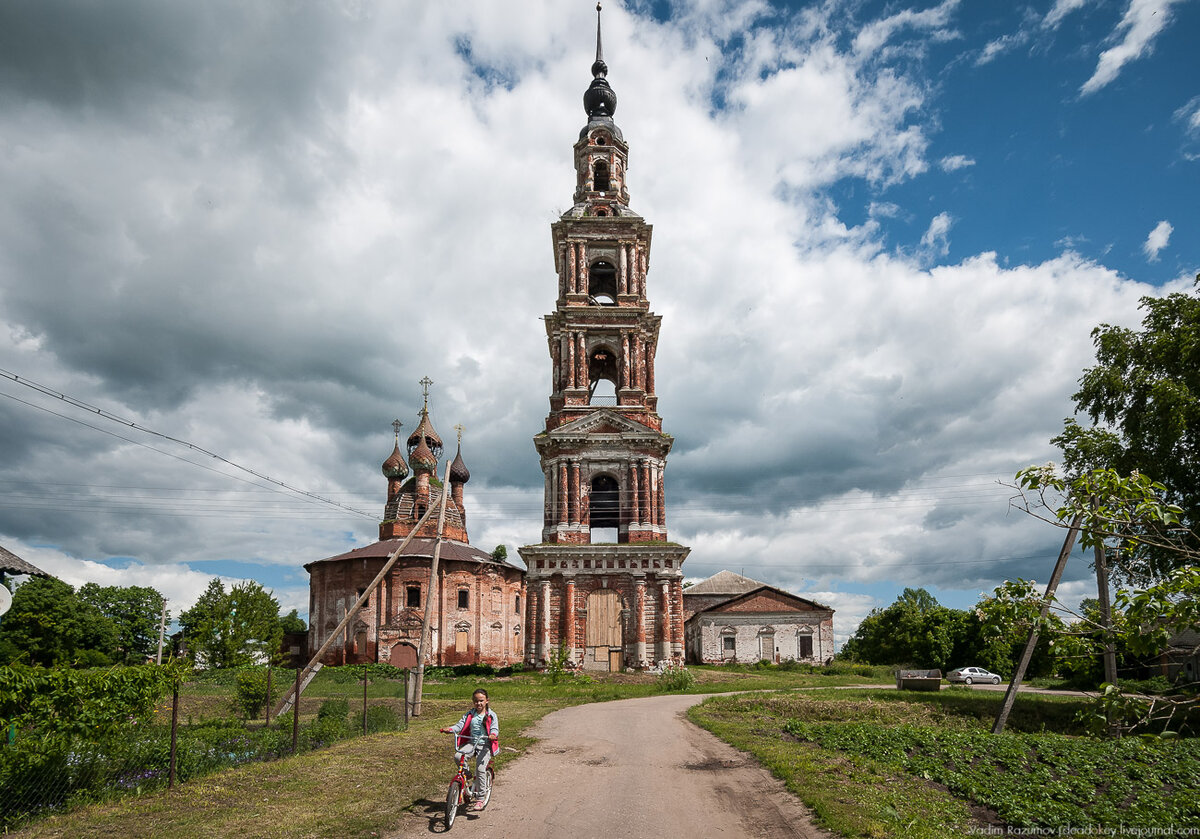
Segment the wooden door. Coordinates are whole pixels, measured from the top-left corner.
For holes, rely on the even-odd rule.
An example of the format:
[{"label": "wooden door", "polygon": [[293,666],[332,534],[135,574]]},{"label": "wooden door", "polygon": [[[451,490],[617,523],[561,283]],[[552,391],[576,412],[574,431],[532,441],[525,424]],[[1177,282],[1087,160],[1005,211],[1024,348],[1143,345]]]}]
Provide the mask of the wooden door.
[{"label": "wooden door", "polygon": [[593,661],[610,670],[620,670],[623,653],[621,619],[621,599],[619,593],[612,589],[600,589],[589,594],[586,605],[587,611],[585,634],[585,644],[592,656]]}]

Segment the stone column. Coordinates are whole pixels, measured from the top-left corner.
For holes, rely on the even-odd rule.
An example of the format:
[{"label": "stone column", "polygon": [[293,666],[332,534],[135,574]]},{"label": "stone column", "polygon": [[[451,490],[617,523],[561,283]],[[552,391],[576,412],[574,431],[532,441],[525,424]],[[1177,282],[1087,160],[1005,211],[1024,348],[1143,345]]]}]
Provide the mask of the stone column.
[{"label": "stone column", "polygon": [[567,462],[564,458],[559,460],[559,468],[558,491],[556,495],[558,502],[557,520],[560,525],[564,525],[568,523],[568,492],[569,486],[568,479]]},{"label": "stone column", "polygon": [[665,465],[658,467],[658,490],[657,494],[658,500],[658,524],[661,527],[665,538],[666,529],[665,510]]},{"label": "stone column", "polygon": [[652,394],[655,392],[654,366],[654,359],[656,348],[655,344],[647,342],[645,352],[645,370],[646,392]]},{"label": "stone column", "polygon": [[566,368],[565,372],[566,388],[574,388],[576,385],[576,363],[575,342],[572,333],[566,333],[563,338],[565,345],[564,359]]},{"label": "stone column", "polygon": [[641,524],[641,513],[640,508],[641,498],[639,489],[638,468],[636,462],[630,464],[630,524]]},{"label": "stone column", "polygon": [[660,585],[660,595],[658,629],[658,641],[656,653],[656,660],[665,660],[671,658],[671,616],[669,582],[664,581]]},{"label": "stone column", "polygon": [[569,524],[576,525],[581,522],[580,509],[580,479],[579,464],[578,460],[572,460],[570,464],[570,509]]},{"label": "stone column", "polygon": [[671,625],[672,629],[671,642],[672,657],[682,661],[684,656],[684,632],[682,602],[682,578],[676,578],[671,583],[672,602],[678,604],[678,608],[673,608]]},{"label": "stone column", "polygon": [[565,585],[565,592],[562,610],[564,615],[565,629],[564,635],[566,647],[570,652],[570,660],[575,662],[575,580],[568,580]]},{"label": "stone column", "polygon": [[547,578],[541,581],[539,634],[541,641],[542,659],[549,660],[550,638],[550,615],[551,609],[550,582]]},{"label": "stone column", "polygon": [[640,462],[642,499],[640,504],[642,515],[641,523],[650,524],[651,512],[651,482],[650,467],[646,461]]},{"label": "stone column", "polygon": [[630,337],[626,332],[622,337],[621,357],[619,371],[620,380],[619,387],[624,388],[631,387],[631,363],[630,365],[631,349]]},{"label": "stone column", "polygon": [[635,653],[636,660],[635,665],[639,667],[646,665],[646,631],[645,618],[646,596],[646,586],[644,577],[636,580],[635,598],[636,620]]},{"label": "stone column", "polygon": [[649,520],[651,525],[656,526],[659,524],[658,517],[659,501],[658,496],[658,472],[656,464],[651,463],[647,465],[648,479],[648,490]]},{"label": "stone column", "polygon": [[619,248],[618,271],[618,294],[626,294],[628,286],[628,270],[627,245],[621,242]]},{"label": "stone column", "polygon": [[588,386],[588,365],[586,343],[586,337],[582,331],[577,334],[578,347],[576,353],[578,367],[577,380],[577,386],[586,389]]},{"label": "stone column", "polygon": [[565,293],[569,294],[575,291],[577,279],[577,246],[575,242],[567,242],[566,273],[566,284]]}]

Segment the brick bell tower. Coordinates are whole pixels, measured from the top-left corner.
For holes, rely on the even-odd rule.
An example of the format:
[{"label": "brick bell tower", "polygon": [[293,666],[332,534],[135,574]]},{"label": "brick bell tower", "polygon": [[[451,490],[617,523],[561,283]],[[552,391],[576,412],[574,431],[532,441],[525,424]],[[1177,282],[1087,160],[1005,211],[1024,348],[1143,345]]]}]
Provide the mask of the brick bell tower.
[{"label": "brick bell tower", "polygon": [[584,100],[588,121],[574,147],[576,186],[572,206],[551,228],[558,288],[555,312],[545,317],[552,371],[552,393],[544,430],[534,438],[545,479],[542,543],[518,549],[527,566],[526,652],[530,663],[546,662],[559,653],[587,669],[615,670],[683,659],[682,564],[690,549],[667,541],[664,470],[673,439],[663,432],[655,392],[654,362],[661,318],[648,310],[647,281],[652,227],[630,208],[627,185],[628,147],[612,118],[617,104],[603,59],[598,5],[596,58]]}]

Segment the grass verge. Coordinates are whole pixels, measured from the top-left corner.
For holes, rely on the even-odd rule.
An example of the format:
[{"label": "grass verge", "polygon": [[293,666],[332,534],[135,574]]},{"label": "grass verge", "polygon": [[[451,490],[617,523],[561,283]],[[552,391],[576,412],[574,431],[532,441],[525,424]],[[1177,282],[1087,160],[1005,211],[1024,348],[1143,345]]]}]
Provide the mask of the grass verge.
[{"label": "grass verge", "polygon": [[935,694],[883,691],[812,692],[716,698],[692,709],[691,719],[769,766],[817,814],[823,825],[847,837],[954,837],[1007,828],[1070,836],[1112,835],[1115,830],[1200,829],[1200,741],[1096,740],[1069,734],[1080,699],[1022,696],[1011,719],[1009,732],[995,737],[989,732],[1001,695],[949,690]]}]

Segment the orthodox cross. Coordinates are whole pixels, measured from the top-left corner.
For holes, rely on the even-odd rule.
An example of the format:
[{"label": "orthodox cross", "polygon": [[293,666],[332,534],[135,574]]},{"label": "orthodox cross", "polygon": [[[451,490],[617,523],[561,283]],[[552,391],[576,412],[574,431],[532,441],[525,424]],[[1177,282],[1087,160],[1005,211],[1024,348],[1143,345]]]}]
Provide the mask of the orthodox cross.
[{"label": "orthodox cross", "polygon": [[423,413],[427,413],[429,388],[434,382],[427,376],[424,376],[419,382],[423,389],[424,403]]},{"label": "orthodox cross", "polygon": [[461,446],[461,441],[464,429],[464,426],[461,424],[457,424],[453,426],[457,433],[458,444]]},{"label": "orthodox cross", "polygon": [[391,425],[393,426],[397,443],[398,444],[399,433],[403,423],[396,418]]}]

